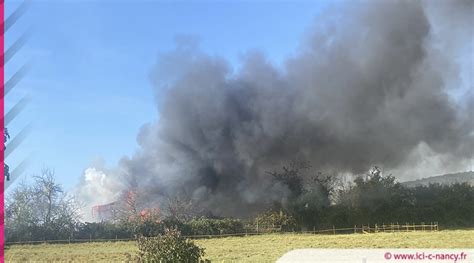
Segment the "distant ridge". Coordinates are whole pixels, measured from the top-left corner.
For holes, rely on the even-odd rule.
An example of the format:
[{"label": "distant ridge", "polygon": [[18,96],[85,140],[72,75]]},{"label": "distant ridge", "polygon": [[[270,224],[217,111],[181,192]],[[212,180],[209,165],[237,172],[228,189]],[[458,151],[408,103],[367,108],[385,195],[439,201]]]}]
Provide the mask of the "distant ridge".
[{"label": "distant ridge", "polygon": [[471,185],[474,186],[474,171],[470,171],[468,172],[464,172],[434,176],[411,181],[402,182],[401,184],[408,187],[413,187],[421,185],[427,185],[436,183],[437,184],[447,185],[457,183],[462,183],[466,182]]}]

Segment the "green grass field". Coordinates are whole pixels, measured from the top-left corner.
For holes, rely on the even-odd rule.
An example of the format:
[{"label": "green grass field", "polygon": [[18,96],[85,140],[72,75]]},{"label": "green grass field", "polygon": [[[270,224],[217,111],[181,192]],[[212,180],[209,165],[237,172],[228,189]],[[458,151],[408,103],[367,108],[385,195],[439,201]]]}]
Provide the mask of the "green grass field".
[{"label": "green grass field", "polygon": [[[447,230],[436,232],[382,233],[372,234],[325,235],[303,234],[271,234],[256,236],[219,238],[195,240],[197,244],[205,249],[206,258],[214,262],[273,262],[285,253],[295,248],[474,248],[474,230]],[[134,242],[99,242],[95,243],[67,244],[12,245],[5,249],[5,262],[124,262],[135,261],[137,249]]]}]

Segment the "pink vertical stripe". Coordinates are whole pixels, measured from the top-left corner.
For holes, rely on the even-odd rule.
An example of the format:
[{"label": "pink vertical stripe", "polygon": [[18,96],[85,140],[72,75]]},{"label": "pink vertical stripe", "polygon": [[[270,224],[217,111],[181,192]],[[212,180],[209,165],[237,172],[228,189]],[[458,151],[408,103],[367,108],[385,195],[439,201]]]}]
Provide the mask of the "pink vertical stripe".
[{"label": "pink vertical stripe", "polygon": [[[0,78],[0,112],[2,117],[0,123],[2,132],[4,132],[4,70],[4,21],[5,23],[4,14],[4,0],[0,0],[0,18],[1,22],[0,35],[0,49],[1,59],[0,63],[1,67]],[[1,210],[0,217],[0,241],[1,247],[0,258],[0,262],[4,262],[4,246],[5,242],[4,235],[4,215],[5,211],[4,206],[4,177],[5,179],[4,170],[4,147],[0,147],[0,157],[2,165],[0,169],[0,206]]]}]

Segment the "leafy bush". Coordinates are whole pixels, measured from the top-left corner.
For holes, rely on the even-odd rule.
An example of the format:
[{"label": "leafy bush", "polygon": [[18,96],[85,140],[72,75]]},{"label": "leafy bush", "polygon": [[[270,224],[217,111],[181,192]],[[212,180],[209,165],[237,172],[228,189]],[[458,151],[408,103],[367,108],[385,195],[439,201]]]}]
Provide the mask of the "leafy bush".
[{"label": "leafy bush", "polygon": [[186,223],[177,219],[173,218],[166,218],[161,221],[161,233],[164,233],[165,229],[176,229],[181,232],[182,235],[192,235],[192,231],[190,226]]},{"label": "leafy bush", "polygon": [[112,239],[117,238],[121,239],[133,237],[133,233],[125,226],[121,224],[108,222],[89,222],[83,223],[78,225],[74,238],[79,239],[90,239],[88,238],[97,239]]},{"label": "leafy bush", "polygon": [[227,218],[225,219],[216,219],[200,218],[190,220],[187,224],[189,227],[192,235],[215,235],[224,234],[243,233],[244,231],[243,225],[240,220]]},{"label": "leafy bush", "polygon": [[159,234],[164,234],[166,229],[175,229],[179,231],[183,235],[192,235],[191,228],[187,223],[178,220],[173,218],[166,218],[160,221],[152,221],[148,220],[140,222],[136,224],[134,233],[138,236],[143,236],[147,237],[161,235]]},{"label": "leafy bush", "polygon": [[204,254],[204,249],[197,246],[192,241],[181,236],[181,233],[175,229],[165,229],[164,235],[159,235],[155,237],[138,237],[139,261],[142,262],[157,262],[164,263],[185,262],[189,263],[200,262],[205,253]]},{"label": "leafy bush", "polygon": [[163,228],[161,223],[156,221],[147,220],[142,222],[137,223],[134,227],[134,231],[135,235],[140,236],[144,236],[148,237],[152,236],[156,236],[160,234],[164,233]]},{"label": "leafy bush", "polygon": [[266,229],[272,229],[281,227],[281,231],[294,231],[297,225],[294,217],[287,213],[282,210],[278,211],[270,210],[266,212],[259,215],[255,218],[255,224],[259,224],[259,231],[266,231]]},{"label": "leafy bush", "polygon": [[226,234],[239,233],[243,233],[244,231],[244,226],[242,222],[240,220],[236,219],[229,218],[225,218],[225,219],[214,220],[217,225],[219,232],[219,234]]}]

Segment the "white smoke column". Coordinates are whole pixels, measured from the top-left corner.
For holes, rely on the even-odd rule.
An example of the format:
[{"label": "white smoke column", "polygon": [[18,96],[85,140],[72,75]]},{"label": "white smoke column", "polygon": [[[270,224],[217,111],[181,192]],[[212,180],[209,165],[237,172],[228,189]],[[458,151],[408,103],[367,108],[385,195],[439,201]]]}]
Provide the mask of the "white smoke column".
[{"label": "white smoke column", "polygon": [[117,201],[120,196],[122,190],[124,189],[123,182],[118,181],[116,176],[107,175],[105,172],[93,167],[85,170],[80,186],[76,189],[75,194],[78,199],[81,203],[81,214],[84,221],[93,221],[96,219],[92,217],[92,207],[98,205],[102,205]]}]

